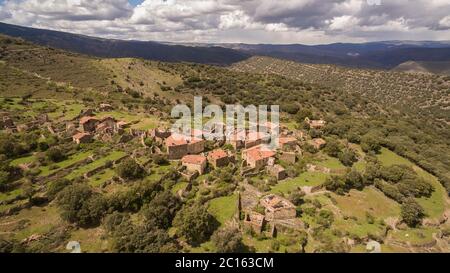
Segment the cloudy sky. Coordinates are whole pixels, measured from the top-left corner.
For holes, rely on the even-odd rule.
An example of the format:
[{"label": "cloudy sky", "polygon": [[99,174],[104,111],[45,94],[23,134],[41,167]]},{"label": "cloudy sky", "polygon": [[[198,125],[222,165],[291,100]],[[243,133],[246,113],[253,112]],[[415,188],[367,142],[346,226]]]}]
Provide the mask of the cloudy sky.
[{"label": "cloudy sky", "polygon": [[256,43],[294,43],[315,44],[337,42],[359,42],[383,40],[450,40],[450,0],[0,0],[0,21],[19,25],[58,30],[83,34],[110,38],[186,42],[233,42]]}]

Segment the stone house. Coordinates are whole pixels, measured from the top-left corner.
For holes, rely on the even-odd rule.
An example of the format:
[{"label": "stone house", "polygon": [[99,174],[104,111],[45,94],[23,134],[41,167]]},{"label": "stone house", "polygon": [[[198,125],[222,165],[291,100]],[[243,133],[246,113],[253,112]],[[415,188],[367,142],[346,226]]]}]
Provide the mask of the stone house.
[{"label": "stone house", "polygon": [[193,173],[198,172],[201,176],[205,173],[207,165],[207,159],[205,156],[201,155],[187,155],[182,158],[181,163],[182,161],[182,166],[186,167],[186,171]]},{"label": "stone house", "polygon": [[192,137],[187,139],[187,144],[188,142],[187,149],[187,154],[198,154],[203,152],[205,148],[205,142],[204,140],[199,138]]},{"label": "stone house", "polygon": [[311,120],[308,118],[306,118],[305,121],[309,124],[310,128],[317,129],[323,129],[326,125],[326,121],[322,120],[323,119],[317,120]]},{"label": "stone house", "polygon": [[89,143],[92,139],[92,135],[89,133],[78,133],[73,136],[73,140],[76,144]]},{"label": "stone house", "polygon": [[171,136],[166,139],[165,140],[165,145],[167,150],[168,158],[171,160],[181,159],[183,156],[187,155],[187,149],[188,143],[185,138],[180,138]]},{"label": "stone house", "polygon": [[208,158],[209,165],[210,164],[216,168],[225,167],[229,165],[227,164],[234,162],[234,156],[227,152],[221,149],[216,149],[208,154],[207,158]]},{"label": "stone house", "polygon": [[267,166],[268,163],[270,158],[274,157],[277,154],[273,151],[269,150],[262,146],[257,146],[243,151],[242,153],[242,157],[246,162],[249,167],[260,170]]},{"label": "stone house", "polygon": [[323,148],[324,148],[327,143],[324,139],[320,138],[315,138],[308,142],[311,145],[316,149],[319,150]]},{"label": "stone house", "polygon": [[117,123],[115,119],[111,117],[106,117],[99,121],[100,123],[96,125],[96,130],[95,128],[96,133],[103,134],[107,134],[111,135],[117,132]]},{"label": "stone house", "polygon": [[295,150],[295,149],[297,145],[297,139],[293,137],[280,137],[279,140],[279,149],[286,151],[290,151]]},{"label": "stone house", "polygon": [[186,155],[192,155],[199,154],[203,152],[205,148],[205,141],[202,139],[191,137],[186,137],[182,135],[172,135],[164,141],[167,150],[168,158],[172,160],[182,159],[181,158]]},{"label": "stone house", "polygon": [[296,207],[292,203],[285,199],[273,194],[261,198],[260,205],[265,208],[265,214],[267,221],[282,220],[292,219],[296,218],[297,214]]},{"label": "stone house", "polygon": [[276,165],[266,167],[270,175],[274,177],[279,181],[283,180],[287,178],[287,173],[285,169],[280,165],[276,164]]},{"label": "stone house", "polygon": [[297,156],[295,152],[284,152],[284,151],[279,154],[279,160],[280,160],[287,163],[294,164],[297,162]]},{"label": "stone house", "polygon": [[99,110],[100,111],[106,112],[110,111],[113,111],[114,109],[112,105],[111,104],[103,103],[101,105],[100,103]]},{"label": "stone house", "polygon": [[82,117],[80,120],[80,125],[84,133],[85,132],[95,132],[96,128],[96,127],[100,122],[100,120],[95,117],[91,116],[87,116],[89,117]]}]

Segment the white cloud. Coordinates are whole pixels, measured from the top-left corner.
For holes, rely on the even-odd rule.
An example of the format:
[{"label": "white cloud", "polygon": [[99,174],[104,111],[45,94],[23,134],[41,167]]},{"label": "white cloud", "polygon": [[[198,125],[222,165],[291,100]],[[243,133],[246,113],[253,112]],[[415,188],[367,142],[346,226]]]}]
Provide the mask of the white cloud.
[{"label": "white cloud", "polygon": [[443,28],[450,28],[450,16],[447,16],[445,17],[439,21],[439,25]]},{"label": "white cloud", "polygon": [[359,22],[359,19],[351,16],[349,15],[343,15],[345,16],[336,17],[326,22],[329,23],[329,29],[332,30],[339,30],[352,29],[352,28],[357,26]]}]

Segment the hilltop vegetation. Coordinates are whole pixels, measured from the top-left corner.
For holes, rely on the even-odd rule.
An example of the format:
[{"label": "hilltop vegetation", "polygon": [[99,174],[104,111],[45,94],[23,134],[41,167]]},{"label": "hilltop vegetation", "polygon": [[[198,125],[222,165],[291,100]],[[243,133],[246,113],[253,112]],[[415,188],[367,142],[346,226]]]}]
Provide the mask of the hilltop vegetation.
[{"label": "hilltop vegetation", "polygon": [[380,70],[371,70],[353,69],[331,65],[310,65],[264,57],[254,57],[234,65],[232,70],[264,74],[274,74],[304,82],[327,86],[334,90],[341,90],[350,94],[357,94],[370,101],[389,106],[383,110],[391,112],[395,110],[405,118],[420,119],[427,119],[427,125],[430,121],[436,126],[447,131],[450,120],[450,112],[449,108],[450,98],[450,78],[445,76],[420,74],[396,73]]},{"label": "hilltop vegetation", "polygon": [[401,64],[394,68],[393,71],[413,73],[441,74],[442,75],[450,76],[450,62],[416,62],[410,61]]}]

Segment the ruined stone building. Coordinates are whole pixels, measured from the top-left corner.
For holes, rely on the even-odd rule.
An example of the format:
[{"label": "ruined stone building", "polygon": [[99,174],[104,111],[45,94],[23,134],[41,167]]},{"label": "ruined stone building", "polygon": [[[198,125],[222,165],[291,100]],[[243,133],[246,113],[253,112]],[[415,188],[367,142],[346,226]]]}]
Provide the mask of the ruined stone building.
[{"label": "ruined stone building", "polygon": [[319,150],[325,147],[327,143],[324,139],[320,138],[317,138],[310,140],[308,143],[314,147],[315,149]]},{"label": "ruined stone building", "polygon": [[267,169],[269,174],[274,177],[278,180],[280,181],[286,179],[288,176],[286,170],[280,165],[276,164],[272,166],[268,166]]},{"label": "ruined stone building", "polygon": [[83,132],[95,132],[96,128],[96,127],[100,122],[101,121],[97,118],[92,116],[87,116],[89,117],[82,117],[80,120],[80,126]]},{"label": "ruined stone building", "polygon": [[297,139],[293,137],[280,137],[279,140],[279,148],[284,151],[292,151],[296,149],[297,143]]},{"label": "ruined stone building", "polygon": [[73,140],[76,144],[89,143],[92,139],[92,134],[88,133],[78,133],[73,136]]},{"label": "ruined stone building", "polygon": [[307,119],[306,117],[305,122],[309,124],[310,128],[317,129],[323,129],[326,125],[326,121],[322,120],[323,119],[317,120],[310,120],[308,117]]},{"label": "ruined stone building", "polygon": [[261,198],[260,205],[265,208],[266,221],[283,220],[296,218],[297,213],[296,208],[292,203],[285,199],[273,194]]},{"label": "ruined stone building", "polygon": [[256,212],[252,211],[245,212],[244,225],[254,231],[258,235],[262,233],[264,229],[265,223],[266,225],[265,216]]}]

